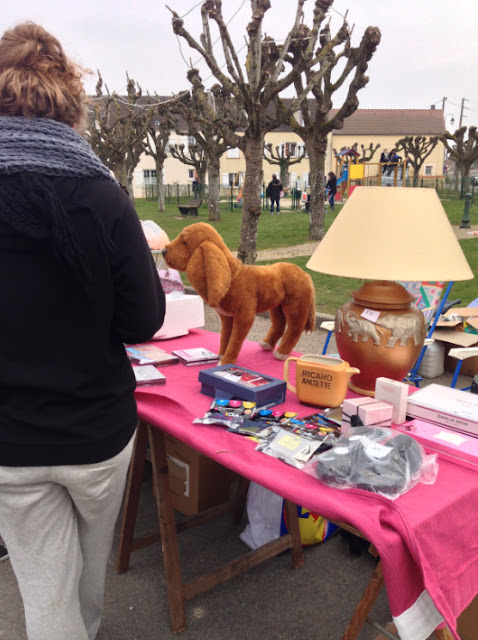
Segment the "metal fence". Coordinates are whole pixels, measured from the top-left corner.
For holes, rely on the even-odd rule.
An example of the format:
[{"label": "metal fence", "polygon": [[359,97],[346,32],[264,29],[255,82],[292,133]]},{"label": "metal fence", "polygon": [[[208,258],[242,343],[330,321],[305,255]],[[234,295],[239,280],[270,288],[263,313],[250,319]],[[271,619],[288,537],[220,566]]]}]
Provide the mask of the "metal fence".
[{"label": "metal fence", "polygon": [[[417,186],[424,188],[434,188],[438,193],[440,197],[455,200],[464,200],[467,192],[471,193],[472,204],[478,195],[478,185],[470,181],[468,191],[465,190],[465,180],[456,180],[453,176],[448,177],[420,177],[419,181]],[[206,201],[208,193],[207,185],[200,185],[199,192],[194,190],[192,184],[176,184],[165,184],[165,204],[182,204],[193,198],[199,197]],[[219,193],[221,208],[225,207],[231,211],[242,207],[242,187],[221,185]],[[288,209],[297,210],[304,209],[302,184],[298,182],[284,189],[283,206]],[[157,201],[158,196],[156,184],[148,184],[143,186],[143,197],[147,200]],[[378,176],[370,176],[353,182],[353,184],[361,184],[367,186],[378,186]],[[269,208],[266,196],[266,186],[262,184],[261,195],[263,210]],[[413,178],[406,176],[404,180],[397,181],[399,186],[413,187]],[[380,181],[384,185],[384,177]]]}]

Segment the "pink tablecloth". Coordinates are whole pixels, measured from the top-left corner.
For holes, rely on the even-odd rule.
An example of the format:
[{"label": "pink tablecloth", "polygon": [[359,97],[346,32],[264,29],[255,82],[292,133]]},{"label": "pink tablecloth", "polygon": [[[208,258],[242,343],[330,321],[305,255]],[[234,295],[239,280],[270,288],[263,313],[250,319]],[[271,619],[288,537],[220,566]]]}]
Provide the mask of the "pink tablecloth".
[{"label": "pink tablecloth", "polygon": [[[136,395],[140,417],[176,437],[225,466],[308,509],[331,519],[343,520],[357,527],[373,542],[381,557],[390,607],[402,640],[419,640],[428,636],[443,617],[456,637],[456,618],[478,592],[478,473],[442,460],[435,485],[418,485],[394,502],[363,490],[338,490],[326,486],[317,479],[280,461],[255,451],[253,442],[216,426],[192,425],[193,418],[201,416],[207,411],[212,399],[199,391],[198,372],[203,367],[175,364],[161,369],[168,379],[165,386],[138,388]],[[283,364],[255,343],[246,341],[236,364],[282,379]],[[160,346],[168,351],[180,348],[204,347],[218,352],[220,335],[196,329],[185,337],[160,342]],[[303,416],[313,413],[313,408],[299,404],[294,394],[288,391],[283,409],[296,411]]]}]

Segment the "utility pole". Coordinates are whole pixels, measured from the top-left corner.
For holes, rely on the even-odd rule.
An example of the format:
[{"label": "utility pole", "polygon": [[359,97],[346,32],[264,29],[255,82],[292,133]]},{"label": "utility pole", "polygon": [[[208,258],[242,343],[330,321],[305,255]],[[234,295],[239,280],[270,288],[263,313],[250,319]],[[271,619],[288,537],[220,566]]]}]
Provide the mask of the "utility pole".
[{"label": "utility pole", "polygon": [[467,101],[468,101],[468,99],[462,98],[461,105],[460,117],[459,124],[459,128],[461,128],[464,115],[463,113],[464,109],[464,102]]},{"label": "utility pole", "polygon": [[442,110],[444,113],[445,109],[445,104],[447,100],[447,97],[443,97],[442,100]]}]

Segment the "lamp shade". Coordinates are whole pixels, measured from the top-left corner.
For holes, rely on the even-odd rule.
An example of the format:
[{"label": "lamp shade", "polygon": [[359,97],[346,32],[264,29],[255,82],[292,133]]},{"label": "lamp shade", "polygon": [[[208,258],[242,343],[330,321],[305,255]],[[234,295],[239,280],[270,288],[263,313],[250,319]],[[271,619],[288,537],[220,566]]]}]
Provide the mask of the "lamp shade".
[{"label": "lamp shade", "polygon": [[434,189],[381,187],[357,187],[354,191],[307,263],[307,267],[312,270],[333,275],[367,279],[414,281],[449,281],[470,279],[474,277],[439,199]]}]

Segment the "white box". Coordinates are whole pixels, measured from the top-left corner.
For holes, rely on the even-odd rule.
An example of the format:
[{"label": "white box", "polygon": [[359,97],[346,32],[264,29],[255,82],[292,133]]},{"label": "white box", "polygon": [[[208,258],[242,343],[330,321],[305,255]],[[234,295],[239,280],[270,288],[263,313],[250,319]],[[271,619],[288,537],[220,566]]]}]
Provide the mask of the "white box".
[{"label": "white box", "polygon": [[351,429],[352,425],[352,418],[359,415],[359,407],[363,405],[369,404],[375,402],[374,398],[370,397],[365,397],[361,397],[353,398],[347,398],[343,401],[342,410],[341,434],[347,433]]},{"label": "white box", "polygon": [[419,390],[408,397],[407,414],[412,417],[429,421],[472,436],[478,437],[478,395],[437,384],[432,384]]},{"label": "white box", "polygon": [[179,297],[173,297],[166,294],[166,312],[163,325],[153,337],[153,339],[167,339],[187,335],[190,329],[195,328],[203,327],[205,322],[204,313],[204,303],[201,297],[197,295],[183,295]]},{"label": "white box", "polygon": [[375,396],[375,400],[386,402],[393,406],[392,419],[392,423],[399,425],[404,423],[406,419],[407,405],[407,398],[410,385],[384,377],[380,377],[376,379]]},{"label": "white box", "polygon": [[368,403],[364,405],[360,405],[358,408],[358,415],[364,426],[389,427],[391,426],[392,420],[393,407],[391,403],[374,401],[373,403]]}]

